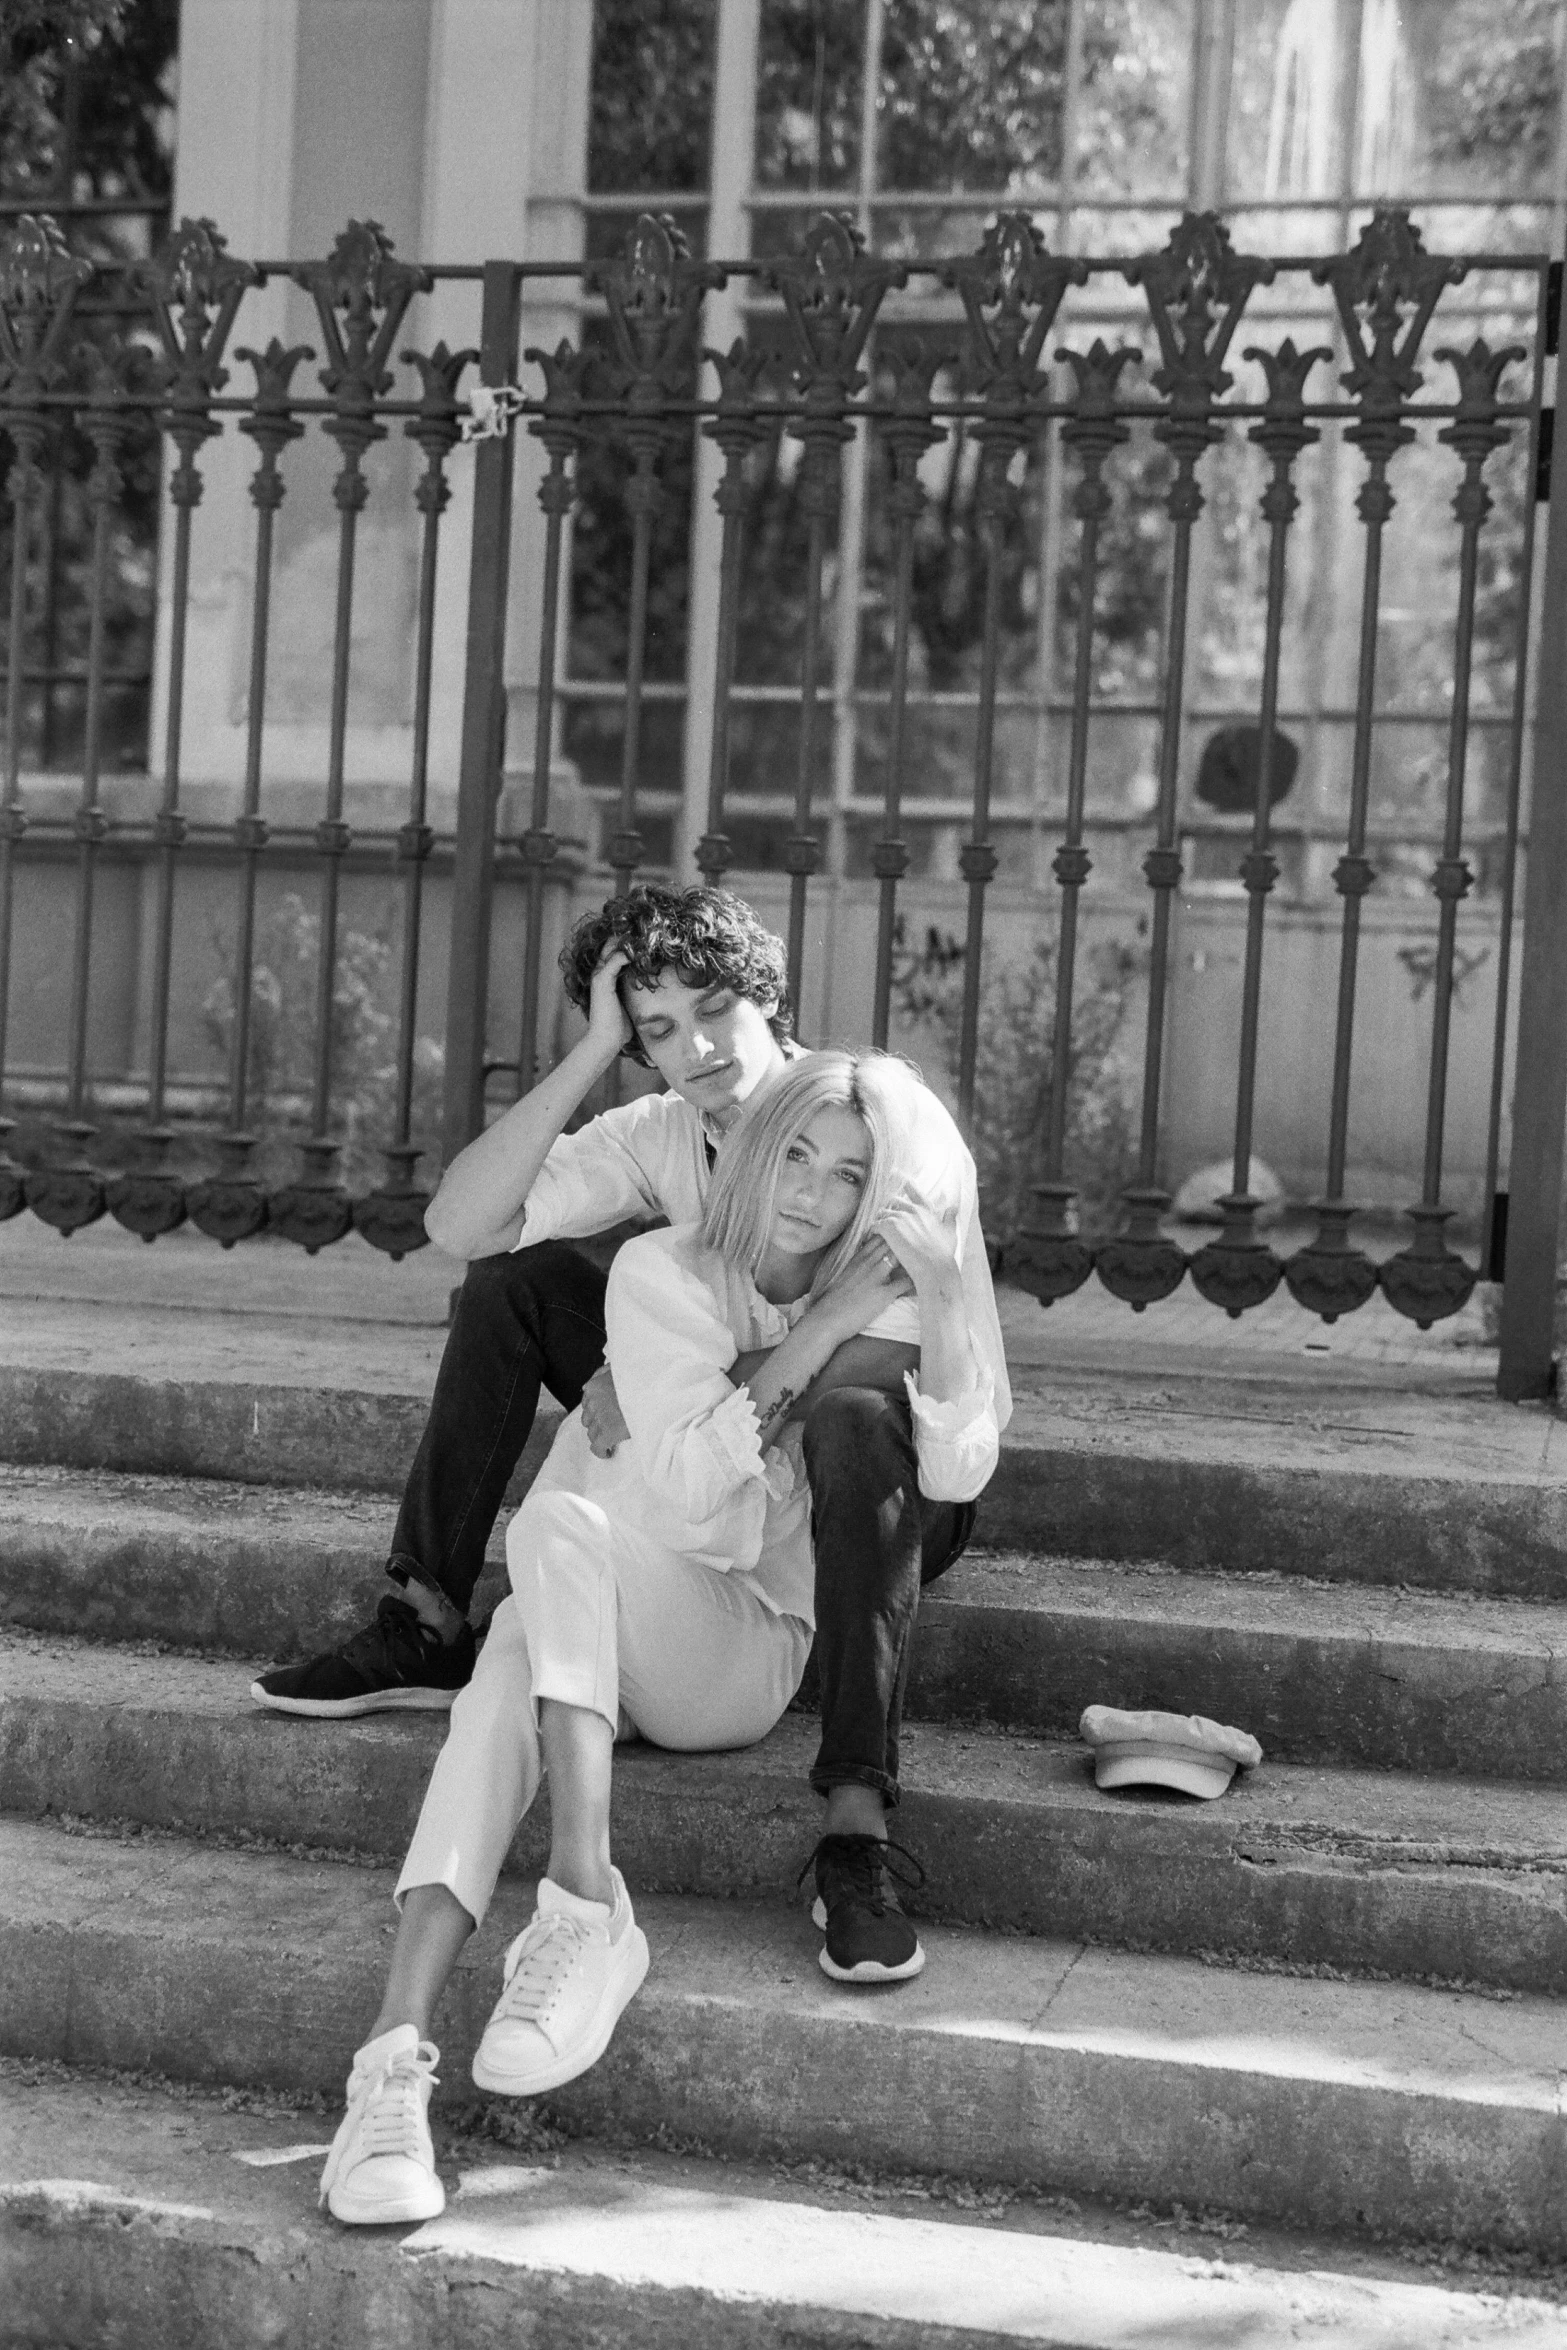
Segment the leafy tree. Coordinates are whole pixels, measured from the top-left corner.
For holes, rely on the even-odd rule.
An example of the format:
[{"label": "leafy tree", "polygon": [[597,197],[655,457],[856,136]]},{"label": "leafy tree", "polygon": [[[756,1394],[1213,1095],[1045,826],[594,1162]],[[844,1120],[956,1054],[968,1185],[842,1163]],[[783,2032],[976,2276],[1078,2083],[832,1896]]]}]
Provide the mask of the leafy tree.
[{"label": "leafy tree", "polygon": [[[72,197],[164,203],[171,199],[173,73],[178,37],[178,0],[4,0],[0,8],[0,185],[9,196],[58,195],[69,113],[75,112]],[[81,248],[105,259],[138,249],[136,228],[112,220],[104,225],[79,223]]]},{"label": "leafy tree", "polygon": [[1561,75],[1556,38],[1560,12],[1557,0],[1510,0],[1503,11],[1490,0],[1459,0],[1445,15],[1431,61],[1427,89],[1433,159],[1479,165],[1492,186],[1542,178],[1550,169],[1556,147]]},{"label": "leafy tree", "polygon": [[596,192],[699,191],[707,187],[716,23],[715,0],[600,0],[595,11],[587,185]]}]

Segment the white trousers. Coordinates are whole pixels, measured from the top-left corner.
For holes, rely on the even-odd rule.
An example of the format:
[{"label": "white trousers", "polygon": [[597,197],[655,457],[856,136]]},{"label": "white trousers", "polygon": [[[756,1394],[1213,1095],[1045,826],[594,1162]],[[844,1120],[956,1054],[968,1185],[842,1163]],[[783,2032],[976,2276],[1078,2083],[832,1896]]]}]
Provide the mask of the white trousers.
[{"label": "white trousers", "polygon": [[692,1752],[754,1744],[774,1726],[801,1682],[812,1639],[809,1625],[769,1610],[749,1584],[654,1543],[583,1496],[557,1490],[530,1494],[508,1528],[507,1549],[513,1595],[498,1606],[469,1684],[458,1693],[394,1898],[427,1884],[444,1885],[478,1924],[482,1921],[516,1827],[537,1794],[542,1771],[537,1708],[544,1697],[591,1710],[617,1725],[622,1706],[637,1730],[658,1746]]}]

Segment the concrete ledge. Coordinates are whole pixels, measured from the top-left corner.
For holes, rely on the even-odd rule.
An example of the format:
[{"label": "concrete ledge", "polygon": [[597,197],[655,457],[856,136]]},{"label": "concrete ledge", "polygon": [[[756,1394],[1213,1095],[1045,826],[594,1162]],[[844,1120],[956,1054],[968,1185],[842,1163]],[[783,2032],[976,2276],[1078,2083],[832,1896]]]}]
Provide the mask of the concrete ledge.
[{"label": "concrete ledge", "polygon": [[906,2350],[977,2350],[1024,2341],[1065,2350],[1203,2350],[1243,2339],[1247,2350],[1292,2350],[1304,2332],[1341,2350],[1564,2350],[1567,2316],[1540,2297],[1442,2289],[1394,2260],[1305,2243],[1231,2247],[1215,2262],[1212,2240],[1087,2215],[1071,2223],[1021,2204],[994,2218],[959,2216],[882,2188],[874,2200],[836,2183],[824,2193],[751,2166],[569,2147],[540,2164],[471,2139],[437,2146],[451,2201],[444,2219],[420,2230],[345,2230],[316,2208],[319,2157],[254,2167],[239,2157],[283,2156],[327,2132],[313,2117],[230,2114],[217,2105],[66,2076],[35,2086],[6,2083],[9,2128],[0,2170],[0,2229],[12,2339],[45,2343],[114,2341],[125,2350],[271,2350],[283,2340],[367,2350],[581,2349],[633,2340],[654,2350]]},{"label": "concrete ledge", "polygon": [[[817,2156],[897,2170],[947,2166],[961,2175],[1134,2200],[1150,2196],[1337,2232],[1451,2237],[1560,2258],[1567,2249],[1567,2135],[1558,2092],[1567,2032],[1559,2004],[1536,1998],[1505,2003],[1400,1985],[1321,1983],[929,1926],[926,1973],[889,1994],[849,1995],[820,1975],[805,1914],[649,1896],[639,1904],[654,1966],[602,2063],[554,2101],[573,2130],[658,2128],[748,2156]],[[0,1827],[0,1967],[7,1985],[2,2051],[337,2094],[347,2059],[373,2013],[389,1922],[389,1873],[165,1842],[141,1850],[9,1822]],[[527,1897],[505,1888],[447,1992],[439,2025],[450,2109],[493,1998],[500,1952],[527,1915]]]},{"label": "concrete ledge", "polygon": [[[981,1512],[982,1539],[993,1546],[1231,1571],[1281,1571],[1369,1585],[1407,1584],[1548,1599],[1567,1596],[1567,1433],[1555,1419],[1484,1401],[1418,1396],[1341,1398],[1331,1414],[1311,1413],[1285,1391],[1269,1392],[1264,1410],[1174,1408],[1137,1388],[1118,1400],[1114,1382],[1055,1381],[1037,1370],[1020,1374],[1018,1410]],[[342,1340],[310,1333],[168,1313],[142,1346],[120,1334],[107,1349],[34,1337],[8,1345],[0,1376],[0,1419],[7,1456],[18,1464],[324,1487],[336,1492],[396,1493],[416,1450],[439,1348],[437,1333],[361,1330]],[[548,1440],[541,1425],[514,1490],[522,1491]]]},{"label": "concrete ledge", "polygon": [[[1212,1805],[1149,1792],[1106,1795],[1094,1789],[1084,1749],[936,1724],[909,1725],[903,1753],[905,1792],[895,1831],[927,1868],[927,1888],[910,1903],[919,1915],[1032,1933],[1182,1951],[1220,1949],[1243,1956],[1553,1993],[1567,1992],[1567,1793],[1488,1782],[1265,1765]],[[441,1717],[375,1717],[344,1725],[285,1719],[250,1707],[245,1667],[13,1641],[0,1645],[0,1799],[9,1813],[73,1815],[400,1859],[445,1725]],[[820,1808],[805,1784],[817,1734],[810,1718],[791,1713],[761,1746],[726,1756],[678,1755],[632,1745],[616,1757],[616,1853],[636,1889],[781,1900],[820,1833]],[[532,1878],[546,1858],[544,1807],[518,1833],[508,1872]]]},{"label": "concrete ledge", "polygon": [[1008,1431],[1004,1465],[984,1503],[983,1537],[989,1544],[1124,1561],[1157,1559],[1184,1568],[1295,1574],[1372,1585],[1401,1584],[1548,1599],[1567,1596],[1567,1442],[1558,1422],[1496,1403],[1411,1397],[1369,1398],[1313,1414],[1270,1395],[1250,1414],[1202,1405],[1200,1388],[1179,1408],[1131,1393],[1115,1399],[1111,1382],[1091,1398],[1074,1397],[1035,1376]]},{"label": "concrete ledge", "polygon": [[[1083,1706],[1096,1701],[1204,1712],[1243,1724],[1278,1758],[1567,1781],[1567,1607],[1541,1603],[1058,1558],[971,1553],[925,1595],[908,1698],[913,1716],[977,1716],[1045,1735],[1073,1736]],[[150,1639],[287,1660],[331,1646],[364,1623],[381,1595],[393,1514],[385,1499],[197,1480],[134,1478],[82,1471],[0,1468],[0,1623],[68,1636]],[[500,1533],[475,1604],[480,1615],[505,1591]]]}]

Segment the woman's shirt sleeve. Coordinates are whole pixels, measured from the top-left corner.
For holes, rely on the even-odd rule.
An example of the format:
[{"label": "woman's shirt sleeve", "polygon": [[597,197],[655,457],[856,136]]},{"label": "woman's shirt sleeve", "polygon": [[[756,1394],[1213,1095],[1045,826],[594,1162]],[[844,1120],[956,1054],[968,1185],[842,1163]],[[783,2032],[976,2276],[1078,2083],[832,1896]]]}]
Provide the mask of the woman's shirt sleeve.
[{"label": "woman's shirt sleeve", "polygon": [[792,1475],[782,1454],[763,1454],[758,1419],[748,1391],[734,1387],[727,1374],[740,1350],[715,1296],[698,1275],[678,1260],[679,1237],[663,1232],[629,1240],[612,1265],[606,1296],[607,1356],[638,1472],[660,1497],[694,1525],[712,1518],[749,1483],[778,1491]]},{"label": "woman's shirt sleeve", "polygon": [[957,1502],[974,1501],[983,1490],[997,1466],[999,1443],[994,1377],[988,1367],[982,1367],[976,1384],[965,1396],[951,1401],[936,1401],[921,1394],[913,1373],[904,1375],[915,1431],[919,1488],[927,1498]]}]

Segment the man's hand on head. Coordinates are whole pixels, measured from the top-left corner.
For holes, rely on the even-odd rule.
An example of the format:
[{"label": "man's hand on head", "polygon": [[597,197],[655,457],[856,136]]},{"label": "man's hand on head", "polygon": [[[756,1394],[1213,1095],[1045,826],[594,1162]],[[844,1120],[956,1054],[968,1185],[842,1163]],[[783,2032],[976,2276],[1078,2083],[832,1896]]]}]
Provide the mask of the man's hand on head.
[{"label": "man's hand on head", "polygon": [[584,1389],[581,1408],[584,1431],[587,1435],[592,1453],[599,1458],[610,1458],[630,1434],[619,1404],[611,1371],[604,1365],[589,1381]]}]

